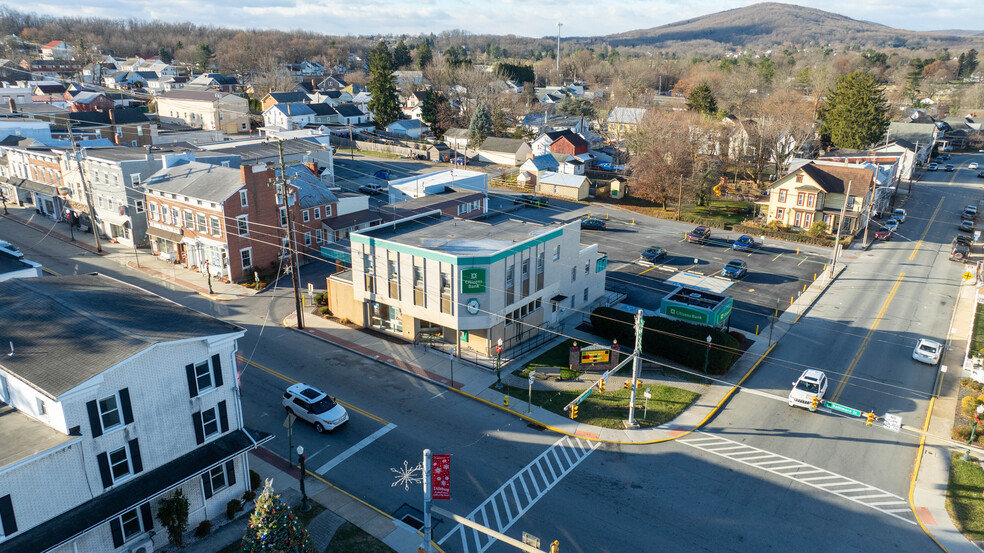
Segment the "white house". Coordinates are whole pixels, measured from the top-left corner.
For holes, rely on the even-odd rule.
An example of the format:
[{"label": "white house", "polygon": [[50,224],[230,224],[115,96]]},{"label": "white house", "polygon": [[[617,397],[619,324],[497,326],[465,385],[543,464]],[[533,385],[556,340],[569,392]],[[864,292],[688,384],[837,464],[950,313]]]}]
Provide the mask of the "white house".
[{"label": "white house", "polygon": [[392,123],[385,128],[387,132],[406,136],[413,139],[420,138],[421,135],[429,132],[429,127],[419,119],[411,119],[407,120],[399,120]]},{"label": "white house", "polygon": [[157,96],[158,116],[164,122],[178,123],[206,130],[219,130],[229,134],[249,132],[248,99],[226,92],[191,90],[173,90]]},{"label": "white house", "polygon": [[264,124],[267,127],[273,127],[286,130],[302,128],[307,125],[315,123],[315,111],[310,108],[307,104],[301,103],[289,103],[285,104],[275,104],[263,112]]},{"label": "white house", "polygon": [[179,305],[134,286],[100,275],[11,279],[0,284],[0,324],[14,351],[0,359],[0,433],[5,438],[0,458],[0,553],[134,552],[151,551],[167,544],[167,535],[154,515],[162,499],[180,489],[190,503],[189,529],[206,519],[220,520],[228,501],[240,498],[249,487],[247,452],[270,437],[244,428],[235,368],[237,340],[246,332],[241,328]]},{"label": "white house", "polygon": [[559,197],[571,200],[583,200],[587,198],[589,194],[590,181],[582,175],[578,175],[550,172],[545,172],[539,178],[536,185],[536,191],[538,194]]}]

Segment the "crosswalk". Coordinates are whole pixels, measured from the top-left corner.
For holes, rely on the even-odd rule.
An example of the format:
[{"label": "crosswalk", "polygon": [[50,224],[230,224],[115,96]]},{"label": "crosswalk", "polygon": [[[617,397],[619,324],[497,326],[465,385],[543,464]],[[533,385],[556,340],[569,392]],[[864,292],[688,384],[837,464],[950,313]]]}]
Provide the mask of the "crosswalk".
[{"label": "crosswalk", "polygon": [[816,489],[873,509],[913,525],[917,524],[905,498],[809,464],[721,437],[701,432],[694,432],[686,437],[676,440],[676,442],[801,483]]},{"label": "crosswalk", "polygon": [[[504,534],[518,520],[541,498],[602,444],[569,436],[563,436],[491,495],[466,518]],[[484,553],[496,540],[475,530],[458,524],[437,542],[441,545],[450,540],[461,545],[460,551],[467,553]]]}]

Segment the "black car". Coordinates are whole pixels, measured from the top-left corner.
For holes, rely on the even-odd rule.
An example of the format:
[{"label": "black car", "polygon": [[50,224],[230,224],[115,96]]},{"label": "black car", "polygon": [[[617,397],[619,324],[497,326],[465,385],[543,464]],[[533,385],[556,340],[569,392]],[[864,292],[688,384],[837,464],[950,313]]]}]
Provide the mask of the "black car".
[{"label": "black car", "polygon": [[981,171],[977,173],[977,178],[984,178],[984,171]]},{"label": "black car", "polygon": [[590,218],[581,220],[580,227],[585,230],[606,230],[606,225],[604,221],[599,219]]},{"label": "black car", "polygon": [[949,160],[952,156],[948,153],[942,153],[938,155],[936,159],[942,161]]},{"label": "black car", "polygon": [[660,247],[650,247],[645,250],[640,256],[641,260],[651,263],[655,263],[661,260],[666,258],[667,254],[666,250]]},{"label": "black car", "polygon": [[950,259],[956,261],[966,261],[969,255],[969,247],[962,244],[957,244],[951,249]]},{"label": "black car", "polygon": [[539,208],[548,205],[548,198],[541,196],[527,194],[523,194],[514,199],[514,204],[524,204],[528,206]]},{"label": "black car", "polygon": [[952,244],[954,246],[961,244],[970,247],[973,241],[971,237],[967,235],[959,235],[959,234],[954,237]]},{"label": "black car", "polygon": [[945,164],[944,171],[947,172],[953,172],[954,170],[954,168],[952,164],[947,164],[946,166]]}]

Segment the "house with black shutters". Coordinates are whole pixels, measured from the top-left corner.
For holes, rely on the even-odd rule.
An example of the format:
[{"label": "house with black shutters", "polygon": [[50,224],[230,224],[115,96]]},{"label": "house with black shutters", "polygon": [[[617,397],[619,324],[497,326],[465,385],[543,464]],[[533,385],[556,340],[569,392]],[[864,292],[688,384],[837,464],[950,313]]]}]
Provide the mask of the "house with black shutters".
[{"label": "house with black shutters", "polygon": [[99,275],[8,280],[0,283],[0,341],[10,348],[0,358],[0,515],[0,553],[45,552],[113,552],[152,551],[165,545],[168,537],[155,516],[159,501],[180,489],[190,502],[189,529],[206,519],[218,519],[228,501],[242,496],[249,486],[247,453],[270,436],[244,428],[235,372],[236,342],[246,331],[117,280]]}]

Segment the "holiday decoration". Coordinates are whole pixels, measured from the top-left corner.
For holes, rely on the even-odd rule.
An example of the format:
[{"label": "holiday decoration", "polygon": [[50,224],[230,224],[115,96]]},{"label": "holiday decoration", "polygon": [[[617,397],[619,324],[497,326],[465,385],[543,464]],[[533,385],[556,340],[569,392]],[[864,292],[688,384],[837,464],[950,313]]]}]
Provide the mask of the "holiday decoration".
[{"label": "holiday decoration", "polygon": [[402,468],[390,468],[391,471],[397,475],[396,479],[391,485],[391,487],[395,487],[399,485],[404,485],[405,491],[409,491],[410,484],[418,484],[422,483],[422,464],[420,463],[414,467],[409,467],[407,461],[405,460]]},{"label": "holiday decoration", "polygon": [[432,495],[433,499],[439,499],[450,500],[450,454],[440,454],[432,456]]},{"label": "holiday decoration", "polygon": [[314,553],[310,546],[307,533],[295,516],[290,506],[286,504],[273,492],[272,479],[266,479],[262,493],[256,498],[255,508],[249,519],[248,525],[241,544],[243,553],[265,552],[274,553]]}]

